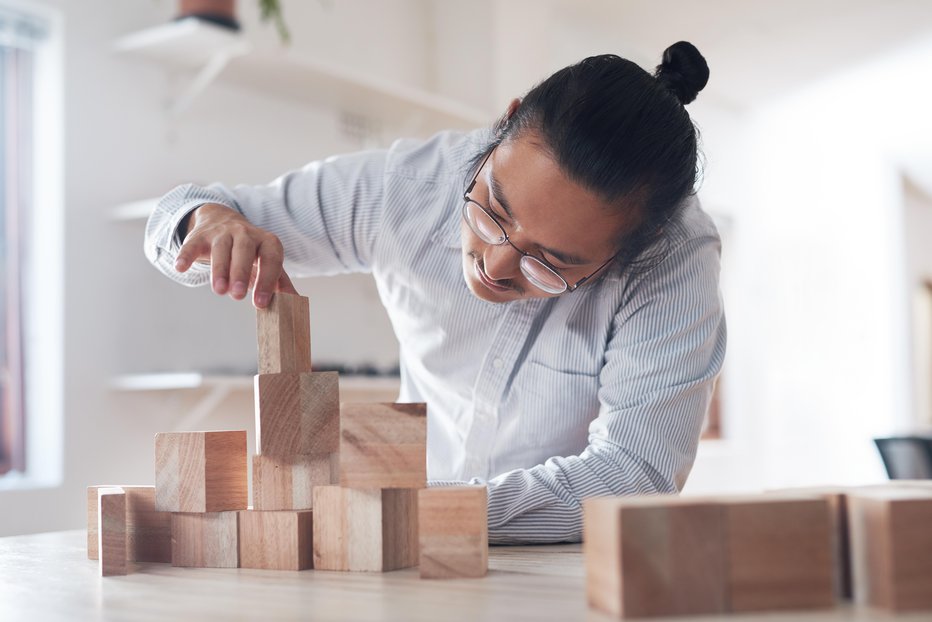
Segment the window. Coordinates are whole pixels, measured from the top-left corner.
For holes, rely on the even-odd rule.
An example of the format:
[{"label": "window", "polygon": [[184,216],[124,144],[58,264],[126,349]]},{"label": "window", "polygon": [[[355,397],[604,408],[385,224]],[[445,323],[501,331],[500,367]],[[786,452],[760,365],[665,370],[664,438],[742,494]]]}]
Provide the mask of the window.
[{"label": "window", "polygon": [[0,3],[0,158],[0,267],[3,277],[0,287],[0,320],[3,332],[0,336],[0,475],[13,471],[24,471],[26,466],[26,411],[28,407],[25,375],[26,359],[24,344],[24,311],[26,304],[23,287],[30,257],[31,221],[34,213],[33,190],[35,83],[35,54],[45,38],[46,28],[41,20]]}]

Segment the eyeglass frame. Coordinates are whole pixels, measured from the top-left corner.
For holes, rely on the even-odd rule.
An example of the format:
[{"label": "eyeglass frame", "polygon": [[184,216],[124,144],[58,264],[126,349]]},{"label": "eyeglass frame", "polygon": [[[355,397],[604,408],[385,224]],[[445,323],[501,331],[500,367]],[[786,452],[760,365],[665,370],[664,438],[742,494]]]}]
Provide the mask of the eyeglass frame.
[{"label": "eyeglass frame", "polygon": [[[479,175],[498,145],[495,145],[483,159],[465,190],[463,194],[464,203],[462,209],[462,215],[471,231],[486,243],[495,246],[502,246],[507,243],[524,258],[526,257],[537,262],[555,274],[565,284],[565,290],[551,294],[557,296],[574,291],[602,270],[621,254],[620,249],[590,274],[571,285],[561,273],[559,269],[543,258],[535,256],[521,249],[514,244],[496,215],[492,211],[470,197],[469,193],[473,190]],[[498,243],[486,241],[485,237],[474,226],[467,214],[468,203],[473,203],[487,215],[496,225],[502,233],[502,241]],[[528,279],[532,286],[541,291],[546,291],[533,283],[527,276],[522,268],[522,274]]]}]

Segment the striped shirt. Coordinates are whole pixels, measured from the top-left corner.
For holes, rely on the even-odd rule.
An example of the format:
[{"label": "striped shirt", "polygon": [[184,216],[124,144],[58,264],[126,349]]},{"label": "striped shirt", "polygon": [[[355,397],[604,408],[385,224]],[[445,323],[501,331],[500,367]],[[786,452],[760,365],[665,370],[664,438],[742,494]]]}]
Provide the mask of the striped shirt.
[{"label": "striped shirt", "polygon": [[400,344],[401,401],[428,403],[428,475],[433,486],[457,481],[489,484],[489,535],[491,543],[542,543],[581,540],[583,497],[676,492],[681,489],[691,468],[715,380],[725,353],[725,324],[718,284],[720,241],[712,221],[692,198],[667,230],[667,255],[652,269],[635,277],[609,271],[575,291],[553,298],[491,303],[477,298],[468,290],[462,270],[460,229],[462,198],[470,161],[491,139],[488,129],[466,134],[443,132],[426,141],[400,140],[387,149],[334,157],[311,163],[262,186],[182,185],[162,197],[147,224],[145,249],[148,259],[168,277],[190,286],[209,283],[209,266],[198,264],[182,275],[172,267],[181,243],[176,230],[185,214],[207,201],[238,209],[250,222],[279,236],[286,251],[286,270],[293,276],[371,272]]}]

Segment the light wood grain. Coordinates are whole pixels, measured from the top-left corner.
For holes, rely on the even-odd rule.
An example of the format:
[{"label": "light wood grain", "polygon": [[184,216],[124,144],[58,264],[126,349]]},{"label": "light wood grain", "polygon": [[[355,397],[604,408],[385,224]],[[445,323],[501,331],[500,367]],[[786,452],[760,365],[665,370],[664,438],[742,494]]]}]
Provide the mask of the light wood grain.
[{"label": "light wood grain", "polygon": [[314,502],[315,512],[313,541],[314,567],[318,569],[349,571],[385,571],[414,566],[418,563],[417,489],[353,489],[336,486],[319,486],[314,489]]},{"label": "light wood grain", "polygon": [[339,378],[337,372],[312,372],[308,373],[292,373],[260,374],[255,377],[255,405],[257,454],[287,458],[297,455],[316,455],[329,454],[338,451],[340,441]]},{"label": "light wood grain", "polygon": [[313,486],[336,484],[338,477],[338,454],[315,456],[295,456],[290,459],[256,454],[253,458],[253,508],[260,511],[313,509]]},{"label": "light wood grain", "polygon": [[[0,538],[0,620],[84,621],[119,620],[127,622],[151,622],[155,620],[289,620],[312,619],[316,622],[333,622],[351,620],[425,622],[544,621],[565,622],[609,622],[616,618],[587,608],[583,559],[580,545],[490,547],[488,576],[479,580],[421,581],[416,567],[385,573],[353,573],[312,570],[295,572],[237,569],[201,569],[177,568],[164,564],[135,564],[134,572],[123,578],[101,580],[96,563],[85,559],[83,530]],[[762,614],[730,614],[726,622],[928,622],[928,612],[894,614],[887,611],[843,604],[831,610],[775,612]],[[677,618],[677,622],[715,622],[716,616]]]},{"label": "light wood grain", "polygon": [[475,578],[485,576],[488,566],[488,493],[487,486],[457,486],[420,489],[418,499],[419,565],[421,578]]},{"label": "light wood grain", "polygon": [[119,488],[104,487],[98,490],[98,544],[99,568],[101,576],[125,575],[127,571],[126,538],[126,497],[124,491]]},{"label": "light wood grain", "polygon": [[[127,560],[132,561],[171,563],[171,513],[155,511],[155,486],[120,485],[126,496]],[[88,529],[87,550],[89,559],[98,559],[98,537],[97,526],[98,490],[109,486],[90,486],[87,490]]]},{"label": "light wood grain", "polygon": [[855,490],[850,493],[848,498],[850,520],[852,560],[855,597],[859,603],[894,611],[932,610],[932,487],[925,488],[891,485],[885,488]]},{"label": "light wood grain", "polygon": [[260,511],[248,510],[240,513],[239,524],[240,567],[277,570],[304,570],[312,567],[313,557],[312,543],[313,531],[313,513],[309,511]]},{"label": "light wood grain", "polygon": [[394,404],[358,403],[342,403],[340,417],[340,485],[345,487],[364,488],[426,488],[426,456],[427,404],[417,403]]},{"label": "light wood grain", "polygon": [[783,609],[802,609],[834,606],[835,599],[835,568],[833,546],[832,515],[825,499],[806,496],[795,498],[781,496],[772,498],[755,497],[728,499],[724,505],[728,554],[728,580],[729,610],[734,611],[769,611]]},{"label": "light wood grain", "polygon": [[675,497],[651,497],[646,499],[616,498],[592,498],[584,501],[584,550],[586,555],[587,597],[592,607],[623,617],[690,615],[721,613],[726,612],[726,547],[723,511],[719,504],[685,501]]},{"label": "light wood grain", "polygon": [[178,512],[214,512],[246,509],[248,500],[246,430],[238,431],[184,432],[161,433],[156,435],[156,494],[155,503],[157,511]]},{"label": "light wood grain", "polygon": [[303,372],[311,372],[309,300],[305,297],[279,292],[273,295],[268,307],[257,310],[258,365],[260,374]]},{"label": "light wood grain", "polygon": [[235,568],[239,566],[239,511],[226,511],[207,513],[172,513],[172,565],[182,567],[213,568]]}]

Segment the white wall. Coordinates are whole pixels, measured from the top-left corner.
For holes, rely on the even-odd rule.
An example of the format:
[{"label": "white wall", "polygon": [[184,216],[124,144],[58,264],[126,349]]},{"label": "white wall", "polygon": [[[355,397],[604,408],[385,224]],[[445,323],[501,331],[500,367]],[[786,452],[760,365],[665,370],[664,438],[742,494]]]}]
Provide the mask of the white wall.
[{"label": "white wall", "polygon": [[932,40],[925,40],[798,91],[752,113],[750,127],[751,198],[734,213],[734,253],[742,257],[726,292],[730,327],[726,404],[728,441],[704,447],[686,489],[697,493],[720,488],[723,483],[748,489],[826,483],[850,484],[884,479],[882,465],[871,441],[872,437],[917,426],[911,403],[912,386],[909,309],[913,285],[919,274],[929,274],[930,217],[914,204],[907,218],[902,173],[905,157],[927,156],[932,144],[932,125],[923,110],[930,95],[928,83],[915,79],[932,65]]},{"label": "white wall", "polygon": [[[142,222],[116,223],[109,219],[110,210],[119,203],[160,195],[182,182],[264,183],[315,158],[361,148],[338,132],[337,111],[317,109],[213,84],[180,118],[165,115],[166,98],[184,81],[156,67],[112,53],[112,41],[128,33],[167,21],[174,15],[174,1],[132,0],[35,0],[39,6],[60,10],[64,27],[64,177],[65,258],[64,343],[64,463],[59,484],[31,490],[0,490],[0,535],[79,527],[84,519],[84,487],[105,482],[153,482],[152,442],[154,433],[172,429],[202,394],[120,394],[107,387],[112,374],[190,368],[229,368],[240,372],[255,364],[254,312],[251,307],[173,284],[148,266],[142,252]],[[353,1],[330,3],[285,2],[296,51],[422,87],[430,75],[424,25],[429,15],[419,0]],[[315,358],[354,363],[370,360],[384,365],[393,361],[396,345],[372,285],[363,277],[297,284],[311,299],[316,328],[312,336]],[[251,397],[239,395],[223,403],[219,416],[200,423],[207,428],[251,428]],[[242,20],[259,47],[275,44],[274,29],[258,30],[253,2],[242,2]],[[32,436],[49,432],[32,428]]]}]

